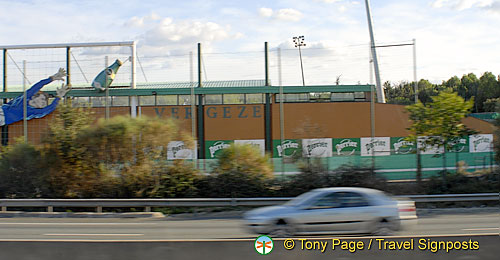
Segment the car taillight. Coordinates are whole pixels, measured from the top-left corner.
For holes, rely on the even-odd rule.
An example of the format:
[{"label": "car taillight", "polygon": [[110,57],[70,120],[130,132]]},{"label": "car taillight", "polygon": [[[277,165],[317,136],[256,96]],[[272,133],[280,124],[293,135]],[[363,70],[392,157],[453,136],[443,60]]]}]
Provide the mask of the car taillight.
[{"label": "car taillight", "polygon": [[417,210],[413,207],[409,208],[399,208],[399,212],[413,212]]}]

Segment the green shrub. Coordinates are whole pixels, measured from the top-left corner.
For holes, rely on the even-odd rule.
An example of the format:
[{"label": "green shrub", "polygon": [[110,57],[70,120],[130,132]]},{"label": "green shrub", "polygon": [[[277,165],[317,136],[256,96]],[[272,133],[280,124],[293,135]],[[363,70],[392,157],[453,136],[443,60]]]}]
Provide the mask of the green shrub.
[{"label": "green shrub", "polygon": [[371,168],[354,166],[348,165],[344,165],[335,170],[328,172],[325,166],[321,162],[320,160],[312,160],[307,163],[303,163],[299,165],[300,173],[291,177],[282,187],[282,194],[285,196],[295,196],[316,188],[333,187],[361,187],[372,188],[382,190],[387,190],[387,182],[384,178],[374,173]]},{"label": "green shrub", "polygon": [[24,142],[20,142],[5,148],[0,155],[0,197],[17,198],[31,198],[43,196],[47,193],[48,186],[47,177],[47,166],[40,151],[33,146]]},{"label": "green shrub", "polygon": [[493,172],[474,175],[459,173],[452,173],[448,172],[441,177],[431,177],[426,186],[426,194],[458,194],[479,193],[498,192],[499,188],[499,179],[500,175],[498,170]]},{"label": "green shrub", "polygon": [[259,150],[250,145],[244,145],[232,144],[229,148],[223,149],[218,160],[209,176],[207,176],[197,182],[199,194],[204,197],[258,197],[267,196],[270,192],[273,182],[273,169],[267,156],[262,156]]}]

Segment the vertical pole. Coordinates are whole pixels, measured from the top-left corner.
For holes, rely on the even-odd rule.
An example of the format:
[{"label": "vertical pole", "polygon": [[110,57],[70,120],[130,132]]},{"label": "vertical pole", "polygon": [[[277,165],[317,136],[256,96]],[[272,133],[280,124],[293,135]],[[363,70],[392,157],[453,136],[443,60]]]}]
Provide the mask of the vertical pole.
[{"label": "vertical pole", "polygon": [[[197,114],[198,118],[197,122],[198,128],[197,126],[199,147],[198,153],[200,159],[205,159],[205,149],[204,126],[204,113],[203,96],[202,94],[198,94],[198,109]],[[198,87],[200,88],[203,86],[202,81],[202,62],[201,43],[198,43]]]},{"label": "vertical pole", "polygon": [[[370,132],[371,138],[371,142],[375,141],[374,140],[375,134],[375,92],[373,82],[373,73],[371,65],[370,67],[370,118],[370,126],[371,134]],[[373,175],[375,168],[375,157],[373,149],[372,151],[372,163],[371,167],[372,173]],[[370,65],[373,61],[373,55],[371,51],[370,54]]]},{"label": "vertical pole", "polygon": [[[131,47],[131,75],[131,89],[135,89],[136,87],[136,61],[137,57],[136,46],[136,42],[134,41]],[[137,115],[137,96],[131,96],[130,99],[131,117],[136,119]]]},{"label": "vertical pole", "polygon": [[24,140],[27,144],[28,138],[28,131],[27,112],[27,98],[26,87],[27,83],[26,80],[27,76],[26,75],[27,71],[26,64],[27,66],[26,60],[23,60],[23,130]]},{"label": "vertical pole", "polygon": [[[264,122],[265,126],[265,144],[266,152],[272,154],[273,149],[272,148],[272,126],[271,121],[272,123],[271,99],[272,95],[270,93],[266,93],[265,96],[265,108],[264,106],[265,114]],[[268,47],[268,42],[265,42],[265,48],[264,52],[265,56],[265,85],[266,87],[270,86],[269,74]]]},{"label": "vertical pole", "polygon": [[[196,103],[194,91],[194,71],[193,56],[193,52],[190,52],[189,56],[190,70],[190,83],[191,95],[190,99],[191,111],[191,130],[192,137],[195,141],[197,145],[198,145],[196,141],[196,110],[195,112],[196,107],[195,105]],[[193,149],[192,153],[193,157],[193,163],[196,168],[197,166],[197,158],[195,155],[197,151],[196,145]]]},{"label": "vertical pole", "polygon": [[[3,52],[3,92],[7,92],[7,49],[4,49]],[[4,102],[6,101],[5,99]]]},{"label": "vertical pole", "polygon": [[72,48],[68,47],[66,49],[66,72],[67,70],[66,83],[68,88],[71,88],[71,49]]},{"label": "vertical pole", "polygon": [[[108,81],[109,74],[105,73],[106,77],[105,81],[107,86],[106,85],[105,96],[105,116],[106,120],[108,120],[110,116],[109,101],[109,85],[107,85]],[[109,61],[108,56],[105,56],[105,70],[106,70],[109,64]]]},{"label": "vertical pole", "polygon": [[285,137],[284,130],[284,112],[283,101],[284,97],[283,92],[282,78],[281,61],[281,50],[282,49],[278,48],[278,75],[279,79],[280,97],[280,134],[281,156],[281,163],[282,181],[284,181],[284,174],[285,170],[284,159],[285,159],[283,146]]},{"label": "vertical pole", "polygon": [[419,102],[418,101],[418,84],[417,71],[416,54],[416,39],[413,39],[413,65],[414,83],[414,87],[415,103]]},{"label": "vertical pole", "polygon": [[[7,92],[7,49],[4,49],[3,54],[3,92]],[[3,145],[7,145],[8,143],[8,125],[4,125],[0,128],[2,129],[1,134],[1,144]],[[3,101],[5,104],[7,101],[7,99],[5,97]]]},{"label": "vertical pole", "polygon": [[301,69],[302,77],[303,85],[305,88],[305,80],[304,75],[303,64],[301,52],[301,46],[303,45],[299,44],[298,46],[299,50],[299,54],[300,60]]},{"label": "vertical pole", "polygon": [[377,101],[380,103],[385,103],[385,94],[383,90],[383,86],[381,84],[380,74],[377,57],[375,43],[372,25],[371,13],[370,9],[369,0],[365,0],[365,3],[367,15],[369,31],[371,42],[371,48],[372,56],[374,63],[375,74],[377,90]]}]

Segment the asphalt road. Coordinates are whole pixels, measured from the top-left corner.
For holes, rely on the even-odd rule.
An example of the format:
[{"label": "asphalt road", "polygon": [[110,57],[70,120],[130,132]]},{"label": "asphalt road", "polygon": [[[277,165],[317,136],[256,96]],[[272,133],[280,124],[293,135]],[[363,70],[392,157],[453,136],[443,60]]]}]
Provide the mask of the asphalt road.
[{"label": "asphalt road", "polygon": [[[247,232],[243,229],[241,219],[233,219],[175,220],[167,218],[137,218],[133,219],[113,218],[100,219],[78,218],[1,218],[0,223],[0,241],[49,240],[90,240],[94,241],[105,240],[135,241],[140,240],[200,240],[223,239],[244,239],[255,238],[255,235]],[[498,213],[469,213],[465,214],[448,214],[432,215],[420,217],[417,226],[410,230],[401,231],[396,235],[409,236],[442,235],[451,235],[462,234],[466,235],[499,233],[500,217]]]}]

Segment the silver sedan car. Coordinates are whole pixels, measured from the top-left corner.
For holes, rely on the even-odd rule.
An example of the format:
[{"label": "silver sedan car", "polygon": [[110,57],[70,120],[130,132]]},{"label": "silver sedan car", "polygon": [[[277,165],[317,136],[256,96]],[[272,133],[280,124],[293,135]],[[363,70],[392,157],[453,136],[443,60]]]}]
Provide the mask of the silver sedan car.
[{"label": "silver sedan car", "polygon": [[244,216],[245,225],[252,233],[267,234],[274,236],[285,236],[305,234],[323,234],[334,233],[339,234],[368,233],[378,235],[388,235],[398,230],[405,224],[415,224],[417,218],[414,202],[409,200],[399,201],[378,190],[363,188],[322,188],[305,193],[280,206],[263,207],[247,212]]}]

